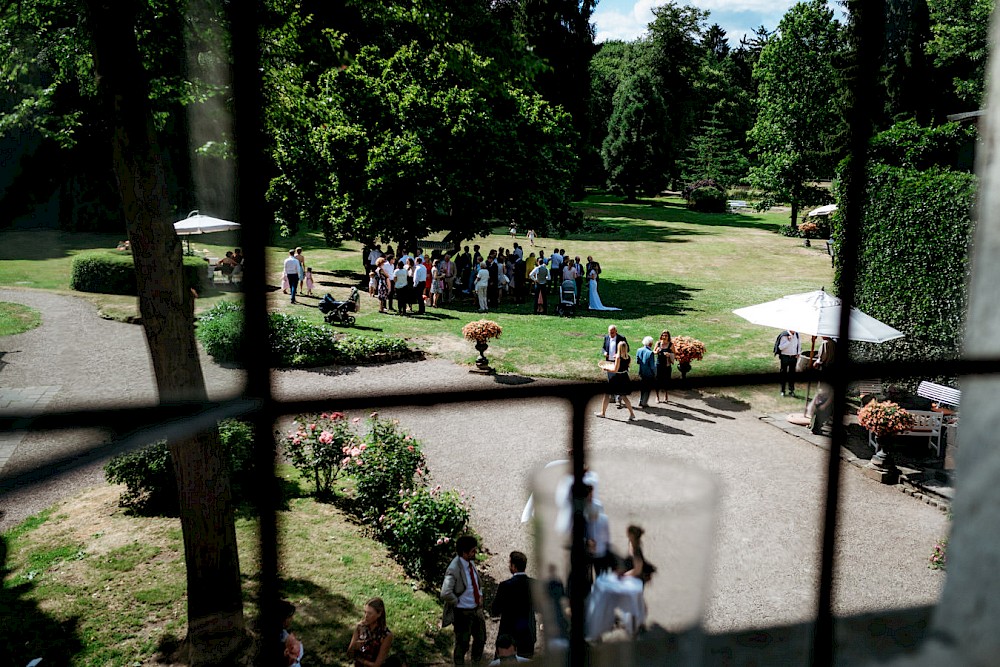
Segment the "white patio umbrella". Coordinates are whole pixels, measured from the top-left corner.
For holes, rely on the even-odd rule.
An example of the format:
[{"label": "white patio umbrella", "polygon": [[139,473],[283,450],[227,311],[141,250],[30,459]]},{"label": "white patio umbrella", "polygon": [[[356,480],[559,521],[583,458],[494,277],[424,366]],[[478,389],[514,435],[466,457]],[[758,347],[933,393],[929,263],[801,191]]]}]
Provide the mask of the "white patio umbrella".
[{"label": "white patio umbrella", "polygon": [[[187,218],[174,223],[175,232],[180,236],[189,236],[191,235],[236,230],[240,229],[241,224],[201,214],[196,210],[190,212]],[[190,251],[190,239],[186,239],[188,243],[188,248]]]},{"label": "white patio umbrella", "polygon": [[[755,324],[794,331],[813,336],[840,337],[841,300],[821,290],[786,296],[773,301],[734,310],[733,313]],[[903,333],[853,307],[850,311],[849,340],[879,343],[903,337]]]},{"label": "white patio umbrella", "polygon": [[[791,331],[812,336],[840,337],[841,300],[821,290],[786,296],[769,302],[737,309],[733,313],[755,324]],[[903,337],[903,333],[852,306],[850,313],[848,336],[850,340],[879,343]],[[810,385],[807,385],[806,402],[808,406]]]},{"label": "white patio umbrella", "polygon": [[838,210],[838,206],[835,204],[829,204],[817,208],[813,210],[808,213],[808,217],[817,216],[828,215]]}]

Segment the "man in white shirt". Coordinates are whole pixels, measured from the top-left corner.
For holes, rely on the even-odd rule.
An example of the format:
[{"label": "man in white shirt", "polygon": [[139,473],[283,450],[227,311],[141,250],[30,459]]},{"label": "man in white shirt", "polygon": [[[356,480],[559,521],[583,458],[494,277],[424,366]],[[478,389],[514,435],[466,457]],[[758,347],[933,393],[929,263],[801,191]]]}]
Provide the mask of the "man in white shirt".
[{"label": "man in white shirt", "polygon": [[778,355],[780,364],[779,373],[781,380],[781,395],[786,396],[785,388],[787,383],[789,396],[794,396],[794,380],[797,361],[801,351],[801,343],[799,334],[791,330],[787,330],[778,335],[774,351]]},{"label": "man in white shirt", "polygon": [[479,663],[482,659],[486,636],[485,618],[483,607],[480,579],[474,564],[478,545],[476,538],[468,535],[457,538],[456,545],[457,556],[452,560],[447,569],[440,593],[444,606],[442,618],[442,627],[455,624],[455,646],[453,656],[455,665],[464,665],[465,655],[469,650],[471,640],[471,657],[473,663]]},{"label": "man in white shirt", "polygon": [[426,289],[427,270],[422,256],[417,256],[413,279],[414,283],[412,290],[412,297],[414,302],[418,307],[418,314],[425,314],[425,302],[423,297]]},{"label": "man in white shirt", "polygon": [[296,258],[294,249],[289,250],[289,257],[285,259],[283,269],[287,277],[291,296],[290,303],[296,304],[296,292],[298,284],[303,277],[303,271],[301,262]]},{"label": "man in white shirt", "polygon": [[549,268],[550,270],[551,283],[554,288],[558,290],[558,285],[561,283],[560,278],[562,274],[563,257],[560,252],[559,248],[555,248],[550,256]]}]

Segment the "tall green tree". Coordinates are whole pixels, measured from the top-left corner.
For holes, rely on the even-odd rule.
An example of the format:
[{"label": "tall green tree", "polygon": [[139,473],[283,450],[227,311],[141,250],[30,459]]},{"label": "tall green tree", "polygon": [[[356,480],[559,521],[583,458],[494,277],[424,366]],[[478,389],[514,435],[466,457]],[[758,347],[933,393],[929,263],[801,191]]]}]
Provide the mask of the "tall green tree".
[{"label": "tall green tree", "polygon": [[648,25],[648,35],[651,42],[650,55],[652,69],[658,79],[657,88],[664,102],[667,130],[662,137],[663,144],[659,149],[663,154],[664,163],[661,169],[672,179],[679,177],[681,159],[692,134],[697,126],[699,102],[695,89],[705,50],[702,41],[708,11],[687,5],[681,6],[671,1],[653,8],[654,20]]},{"label": "tall green tree", "polygon": [[753,71],[758,85],[758,114],[750,135],[756,161],[750,172],[750,182],[764,194],[760,206],[768,206],[779,201],[789,202],[791,209],[791,225],[795,228],[801,206],[823,200],[826,195],[812,185],[818,179],[832,178],[837,161],[843,157],[842,141],[844,124],[839,74],[834,64],[843,54],[845,33],[824,0],[796,3],[782,18],[776,34],[768,40]]},{"label": "tall green tree", "polygon": [[727,189],[739,183],[747,174],[749,167],[749,161],[732,131],[720,120],[719,103],[710,111],[702,126],[689,145],[687,155],[682,163],[682,178],[687,183],[703,179],[713,179],[720,185]]},{"label": "tall green tree", "polygon": [[[0,139],[22,152],[18,171],[0,199],[6,219],[28,214],[57,194],[60,200],[60,225],[66,229],[121,231],[125,224],[114,186],[114,176],[109,167],[95,166],[93,156],[107,150],[105,130],[110,121],[99,97],[93,74],[92,35],[85,23],[85,3],[81,0],[27,0],[0,5],[0,83]],[[227,93],[210,73],[219,55],[211,46],[219,41],[222,28],[217,16],[201,11],[195,19],[181,0],[145,0],[134,7],[140,65],[150,81],[149,100],[156,130],[164,139],[159,146],[169,166],[165,187],[175,212],[195,207],[192,162],[217,168],[219,158],[207,152],[190,155],[188,113]],[[205,141],[226,142],[221,129],[205,137]]]},{"label": "tall green tree", "polygon": [[[362,47],[347,66],[327,69],[314,85],[301,79],[290,88],[270,87],[269,116],[278,173],[268,193],[281,223],[289,229],[321,228],[330,242],[340,238],[372,239],[378,237],[410,243],[432,232],[445,231],[454,242],[486,233],[500,221],[555,231],[569,221],[569,186],[576,164],[574,149],[576,141],[567,113],[549,104],[528,88],[528,77],[506,62],[483,55],[474,43],[463,41],[464,31],[451,35],[440,21],[398,14],[392,15],[389,33],[417,37],[399,47],[372,45]],[[459,21],[446,4],[437,7]]]},{"label": "tall green tree", "polygon": [[955,96],[962,107],[948,112],[978,110],[983,95],[985,80],[985,69],[989,48],[988,34],[991,16],[994,8],[994,0],[928,0],[932,38],[927,44],[927,51],[946,82],[950,82]]},{"label": "tall green tree", "polygon": [[649,196],[657,194],[664,186],[666,182],[664,149],[667,144],[667,109],[658,88],[658,81],[647,68],[639,68],[617,88],[614,97],[614,107],[602,149],[604,164],[608,177],[608,187],[616,193],[622,195],[629,201],[634,201],[639,195]]},{"label": "tall green tree", "polygon": [[[535,78],[533,86],[550,104],[560,107],[570,114],[574,128],[579,138],[577,152],[583,154],[586,138],[590,135],[588,110],[590,90],[589,64],[597,48],[594,43],[594,26],[591,20],[597,0],[521,0],[514,29],[525,38],[528,47],[545,65]],[[582,195],[582,174],[574,174],[575,190]]]},{"label": "tall green tree", "polygon": [[[181,243],[173,227],[173,217],[165,197],[166,171],[158,144],[150,98],[150,82],[144,70],[137,40],[135,4],[126,0],[85,0],[93,78],[106,114],[108,149],[103,155],[113,166],[136,268],[139,305],[160,401],[165,404],[187,401],[207,401],[208,397],[194,335],[193,296],[183,282]],[[169,441],[177,482],[187,579],[188,658],[192,666],[235,664],[244,650],[248,637],[245,631],[239,562],[229,478],[215,428],[190,436]]]}]

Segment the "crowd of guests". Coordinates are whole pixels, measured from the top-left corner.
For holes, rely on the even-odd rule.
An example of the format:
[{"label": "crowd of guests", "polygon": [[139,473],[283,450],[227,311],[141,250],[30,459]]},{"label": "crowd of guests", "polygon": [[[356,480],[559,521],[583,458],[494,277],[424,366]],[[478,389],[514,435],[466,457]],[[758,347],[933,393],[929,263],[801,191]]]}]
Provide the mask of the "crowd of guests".
[{"label": "crowd of guests", "polygon": [[533,303],[537,314],[547,314],[549,298],[559,299],[563,288],[572,288],[574,304],[584,294],[583,283],[585,278],[599,280],[601,265],[589,256],[585,264],[581,258],[568,256],[564,248],[556,248],[547,257],[542,250],[525,252],[524,248],[515,241],[510,249],[502,247],[484,251],[479,245],[467,246],[453,256],[450,252],[435,250],[426,255],[421,248],[408,249],[388,246],[383,250],[380,243],[363,249],[363,261],[368,280],[369,295],[378,299],[380,313],[397,312],[402,315],[425,313],[427,305],[434,308],[462,299],[470,299],[482,314],[507,302],[516,304]]}]

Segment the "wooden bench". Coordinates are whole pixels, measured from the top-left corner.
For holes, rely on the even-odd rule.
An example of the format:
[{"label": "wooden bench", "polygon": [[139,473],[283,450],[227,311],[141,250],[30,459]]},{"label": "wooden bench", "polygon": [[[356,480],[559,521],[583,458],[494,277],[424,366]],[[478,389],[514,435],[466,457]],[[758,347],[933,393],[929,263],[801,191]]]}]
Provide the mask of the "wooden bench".
[{"label": "wooden bench", "polygon": [[750,208],[747,202],[742,200],[730,200],[726,202],[730,213],[734,213],[740,210],[746,209]]},{"label": "wooden bench", "polygon": [[[914,417],[914,426],[908,430],[897,433],[896,437],[929,437],[928,446],[936,450],[936,455],[940,456],[943,417],[941,413],[932,411],[911,410],[906,411]],[[869,444],[874,449],[878,449],[874,434],[869,432]]]},{"label": "wooden bench", "polygon": [[877,379],[861,380],[850,383],[849,392],[853,396],[863,397],[867,395],[873,396],[877,399],[884,397],[884,391],[881,379]]}]

